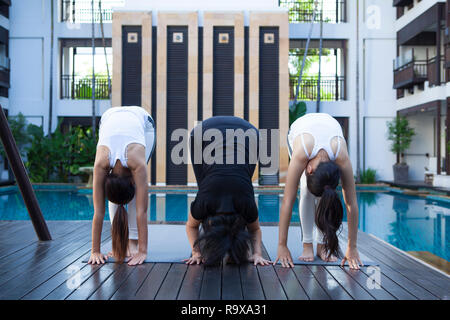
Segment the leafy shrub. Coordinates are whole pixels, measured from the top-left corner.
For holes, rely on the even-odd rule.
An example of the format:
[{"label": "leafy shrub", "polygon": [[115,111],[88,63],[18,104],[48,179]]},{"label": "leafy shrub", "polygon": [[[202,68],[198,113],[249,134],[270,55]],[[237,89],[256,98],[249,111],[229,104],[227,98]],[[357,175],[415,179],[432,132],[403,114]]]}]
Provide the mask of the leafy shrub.
[{"label": "leafy shrub", "polygon": [[93,138],[91,127],[86,129],[79,126],[70,128],[69,132],[65,134],[60,130],[60,126],[50,135],[44,136],[42,127],[30,125],[29,132],[32,138],[31,145],[27,151],[27,161],[25,165],[29,172],[30,179],[34,182],[69,182],[69,178],[73,175],[80,175],[79,168],[85,166],[92,166],[94,162],[96,149],[97,137]]},{"label": "leafy shrub", "polygon": [[374,184],[376,181],[376,170],[371,168],[369,168],[360,173],[360,180],[362,184]]}]

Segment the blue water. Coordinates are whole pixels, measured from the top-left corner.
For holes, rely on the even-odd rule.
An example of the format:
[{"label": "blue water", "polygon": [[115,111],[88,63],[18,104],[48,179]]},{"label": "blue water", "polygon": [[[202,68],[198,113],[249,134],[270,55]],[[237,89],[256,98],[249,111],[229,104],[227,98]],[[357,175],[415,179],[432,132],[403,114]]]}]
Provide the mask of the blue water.
[{"label": "blue water", "polygon": [[[418,197],[386,192],[358,192],[358,202],[360,215],[359,222],[359,229],[375,236],[405,251],[428,251],[449,261],[450,261],[450,204],[445,202],[430,200]],[[93,206],[92,195],[90,191],[80,191],[74,190],[36,190],[37,197],[46,220],[90,220],[93,216]],[[150,193],[149,198],[149,221],[186,221],[190,203],[195,198],[195,193],[190,194],[182,193]],[[29,218],[21,196],[17,191],[0,192],[0,220],[25,220]],[[279,212],[283,196],[279,193],[264,193],[256,195],[256,201],[258,205],[260,222],[278,222]],[[298,203],[295,203],[292,221],[299,222],[298,209]],[[107,211],[105,219],[109,219]]]}]

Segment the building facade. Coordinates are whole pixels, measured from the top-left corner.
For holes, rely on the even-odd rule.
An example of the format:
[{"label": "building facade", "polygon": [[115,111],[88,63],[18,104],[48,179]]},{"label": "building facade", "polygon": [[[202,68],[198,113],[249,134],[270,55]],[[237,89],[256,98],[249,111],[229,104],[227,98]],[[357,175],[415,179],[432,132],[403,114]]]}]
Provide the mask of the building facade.
[{"label": "building facade", "polygon": [[409,180],[423,181],[425,176],[428,181],[438,187],[450,187],[449,170],[449,145],[450,134],[448,124],[448,117],[450,89],[449,81],[450,55],[448,29],[450,25],[449,7],[450,1],[427,0],[417,1],[393,1],[397,11],[395,24],[397,52],[393,67],[394,85],[396,92],[396,111],[398,115],[406,116],[415,132],[410,148],[402,155],[409,166]]},{"label": "building facade", "polygon": [[[151,27],[146,35],[141,23],[142,54],[151,54],[150,61],[141,58],[142,82],[135,86],[150,86],[150,91],[141,90],[140,99],[126,104],[139,104],[153,113],[158,122],[166,116],[170,107],[163,96],[169,70],[165,73],[154,73],[168,58],[159,55],[165,42],[155,41],[151,33],[164,37],[169,32],[187,32],[165,29],[159,19],[168,21],[164,26],[179,25],[169,13],[183,13],[183,26],[192,24],[198,31],[188,34],[189,71],[196,67],[198,72],[186,74],[191,89],[186,97],[188,128],[193,126],[195,121],[230,110],[220,107],[221,97],[214,95],[214,86],[227,77],[233,79],[234,87],[223,94],[229,98],[232,94],[233,114],[246,118],[257,126],[262,115],[255,113],[261,110],[258,87],[261,82],[252,79],[259,66],[259,34],[252,34],[251,24],[262,20],[254,15],[271,12],[288,16],[289,57],[298,55],[305,46],[312,20],[312,8],[299,6],[297,1],[284,0],[218,1],[165,1],[103,0],[103,29],[100,21],[96,1],[94,9],[94,25],[96,56],[101,59],[104,52],[111,66],[109,79],[104,75],[96,76],[95,89],[100,95],[96,100],[95,113],[98,118],[110,106],[123,104],[124,94],[121,85],[122,60],[116,55],[123,50],[121,33],[125,24],[118,22],[118,27],[114,27],[114,12],[148,12],[140,21]],[[323,17],[322,47],[329,53],[321,81],[321,103],[317,109],[315,88],[318,80],[315,76],[304,76],[299,99],[306,102],[308,112],[328,112],[341,123],[347,139],[350,156],[355,169],[358,164],[360,169],[375,168],[380,180],[393,180],[392,167],[396,156],[389,151],[386,122],[395,116],[398,108],[390,61],[396,56],[396,8],[386,1],[372,0],[359,1],[337,0],[324,0],[326,8]],[[92,34],[90,0],[53,0],[53,15],[50,1],[23,0],[11,2],[9,28],[10,28],[11,86],[9,90],[8,112],[11,116],[22,112],[30,122],[43,126],[46,132],[55,129],[59,121],[66,125],[75,124],[90,125],[92,116],[91,96],[82,89],[93,85],[88,76],[77,73],[82,56],[90,52]],[[231,26],[235,28],[232,37],[234,48],[233,60],[225,51],[214,51],[214,41],[203,41],[227,32]],[[296,75],[291,73],[290,80],[280,81],[280,91],[279,110],[286,110],[295,90]],[[156,173],[163,169],[157,168],[156,163],[166,163],[166,145],[160,144],[157,148],[153,166],[149,170],[153,183],[166,183],[166,177],[159,180]],[[317,15],[313,25],[310,48],[318,50],[320,44],[320,25]],[[284,183],[288,153],[280,151],[281,168],[276,183]],[[233,63],[235,70],[233,74],[226,74],[227,68],[213,63],[215,55],[227,63]],[[286,125],[280,126],[281,121],[289,121],[277,111],[279,129],[288,130]],[[279,63],[279,76],[288,73],[287,67]],[[176,125],[166,121],[166,127],[157,136],[167,136],[167,126]],[[154,79],[160,76],[167,78],[159,86]],[[187,169],[186,184],[194,179]],[[283,28],[280,21],[278,25],[282,47],[281,33]],[[214,81],[214,74],[223,74]],[[112,93],[107,84],[112,83]],[[282,103],[282,95],[288,96]]]}]

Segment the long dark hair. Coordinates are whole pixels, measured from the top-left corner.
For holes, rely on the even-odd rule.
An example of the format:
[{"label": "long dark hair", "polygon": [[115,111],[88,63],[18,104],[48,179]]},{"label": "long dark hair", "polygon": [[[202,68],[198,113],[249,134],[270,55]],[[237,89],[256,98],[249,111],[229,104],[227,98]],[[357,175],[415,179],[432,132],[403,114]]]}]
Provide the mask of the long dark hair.
[{"label": "long dark hair", "polygon": [[123,262],[126,256],[128,245],[129,232],[128,227],[128,215],[124,205],[128,203],[133,199],[135,192],[135,188],[131,176],[122,177],[112,173],[110,173],[106,176],[105,187],[105,191],[107,199],[112,202],[119,205],[113,219],[111,232],[112,242],[112,252],[114,257],[117,262]]},{"label": "long dark hair", "polygon": [[202,221],[202,226],[203,232],[194,244],[194,246],[202,255],[203,261],[206,266],[219,264],[227,253],[234,263],[239,264],[248,261],[248,256],[250,235],[246,229],[246,223],[240,214],[233,213],[226,213],[222,214],[218,214],[208,217]]},{"label": "long dark hair", "polygon": [[340,176],[340,172],[338,166],[333,162],[329,161],[320,163],[313,174],[307,176],[307,186],[310,192],[316,196],[321,197],[316,209],[315,218],[315,222],[318,228],[323,233],[324,239],[323,237],[325,251],[328,253],[328,258],[334,255],[339,258],[341,255],[337,233],[342,225],[343,215],[343,207],[340,198],[336,192],[336,188],[339,182]]}]

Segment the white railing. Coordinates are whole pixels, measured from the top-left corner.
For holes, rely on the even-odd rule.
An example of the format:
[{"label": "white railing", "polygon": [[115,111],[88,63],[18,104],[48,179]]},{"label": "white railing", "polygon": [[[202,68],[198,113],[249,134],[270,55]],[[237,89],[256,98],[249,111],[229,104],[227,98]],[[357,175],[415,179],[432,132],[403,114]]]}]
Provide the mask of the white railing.
[{"label": "white railing", "polygon": [[[92,23],[92,18],[94,18],[94,23],[100,23],[100,17],[99,0],[94,0],[94,10],[92,10],[92,0],[61,0],[61,21],[65,22],[76,23]],[[101,5],[102,19],[104,23],[112,23],[112,9],[115,7],[119,7],[124,5],[125,0],[102,0]]]}]

